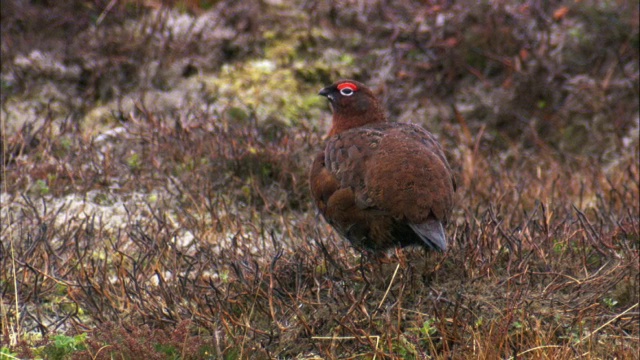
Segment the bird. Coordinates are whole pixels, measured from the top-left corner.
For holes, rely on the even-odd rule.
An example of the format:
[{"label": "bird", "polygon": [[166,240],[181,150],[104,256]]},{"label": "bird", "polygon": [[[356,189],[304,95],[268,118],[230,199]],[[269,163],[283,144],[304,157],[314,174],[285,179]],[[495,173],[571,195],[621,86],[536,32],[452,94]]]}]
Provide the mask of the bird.
[{"label": "bird", "polygon": [[322,89],[318,94],[327,98],[333,114],[331,127],[327,135],[324,149],[315,155],[309,174],[309,183],[311,194],[319,212],[330,225],[355,248],[370,253],[379,254],[393,248],[416,246],[441,252],[446,251],[448,244],[444,228],[452,211],[456,186],[455,179],[442,147],[433,134],[417,125],[409,123],[390,122],[386,116],[383,107],[369,87],[357,81],[344,79]]}]

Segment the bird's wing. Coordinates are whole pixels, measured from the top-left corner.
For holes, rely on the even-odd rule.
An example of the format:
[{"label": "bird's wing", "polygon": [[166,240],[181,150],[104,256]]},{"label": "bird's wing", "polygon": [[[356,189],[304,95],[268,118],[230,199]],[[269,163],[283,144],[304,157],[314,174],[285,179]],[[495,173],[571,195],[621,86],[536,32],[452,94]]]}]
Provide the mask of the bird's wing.
[{"label": "bird's wing", "polygon": [[325,167],[335,177],[340,188],[351,188],[355,196],[355,204],[360,208],[385,212],[394,218],[416,224],[424,224],[431,215],[441,221],[445,221],[452,206],[454,186],[450,169],[441,147],[430,133],[417,126],[397,123],[387,123],[368,127],[352,129],[330,139],[325,150]]},{"label": "bird's wing", "polygon": [[337,180],[340,188],[347,189],[351,189],[357,195],[355,200],[358,208],[362,209],[374,207],[375,205],[370,198],[366,196],[367,190],[366,178],[368,161],[377,153],[379,145],[384,137],[384,131],[368,128],[357,128],[342,133],[331,138],[327,143],[325,150],[325,166]]},{"label": "bird's wing", "polygon": [[323,151],[316,154],[309,175],[309,183],[312,196],[322,215],[326,213],[327,205],[330,197],[339,189],[340,185],[335,177],[327,168],[325,164],[325,152]]}]

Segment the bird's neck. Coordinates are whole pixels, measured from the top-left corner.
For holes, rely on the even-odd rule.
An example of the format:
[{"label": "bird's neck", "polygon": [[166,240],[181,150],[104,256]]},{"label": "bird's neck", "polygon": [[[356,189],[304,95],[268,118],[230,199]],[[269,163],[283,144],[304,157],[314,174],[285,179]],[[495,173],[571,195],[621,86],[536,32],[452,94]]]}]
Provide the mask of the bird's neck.
[{"label": "bird's neck", "polygon": [[365,112],[357,113],[348,113],[334,112],[332,122],[332,126],[327,137],[331,137],[351,129],[360,127],[371,124],[387,122],[384,112],[378,106]]}]

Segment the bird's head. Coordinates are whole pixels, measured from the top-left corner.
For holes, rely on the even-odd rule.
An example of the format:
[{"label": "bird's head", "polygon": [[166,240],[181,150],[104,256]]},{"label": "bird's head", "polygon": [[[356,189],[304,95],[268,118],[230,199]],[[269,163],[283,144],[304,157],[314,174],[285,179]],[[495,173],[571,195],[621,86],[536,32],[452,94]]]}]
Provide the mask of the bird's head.
[{"label": "bird's head", "polygon": [[328,136],[332,136],[344,131],[357,127],[372,123],[385,122],[386,120],[384,113],[378,101],[373,93],[368,87],[361,83],[353,80],[340,80],[331,85],[324,88],[318,94],[324,96],[329,100],[333,113],[333,124]]}]

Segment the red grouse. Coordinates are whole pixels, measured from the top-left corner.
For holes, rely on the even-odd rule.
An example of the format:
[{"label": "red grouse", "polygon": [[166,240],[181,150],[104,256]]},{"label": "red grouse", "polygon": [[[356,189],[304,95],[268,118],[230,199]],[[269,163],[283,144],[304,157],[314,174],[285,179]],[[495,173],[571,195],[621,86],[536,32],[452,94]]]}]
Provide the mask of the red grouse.
[{"label": "red grouse", "polygon": [[326,220],[355,247],[364,250],[379,252],[397,246],[418,245],[443,252],[448,246],[443,226],[452,210],[455,182],[441,146],[431,133],[414,124],[388,122],[381,106],[370,89],[363,84],[352,80],[341,80],[321,90],[319,94],[328,98],[333,111],[332,123],[325,149],[316,155],[310,173],[310,187],[315,203]]}]

